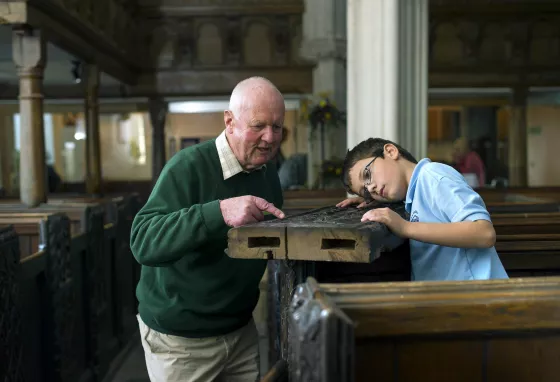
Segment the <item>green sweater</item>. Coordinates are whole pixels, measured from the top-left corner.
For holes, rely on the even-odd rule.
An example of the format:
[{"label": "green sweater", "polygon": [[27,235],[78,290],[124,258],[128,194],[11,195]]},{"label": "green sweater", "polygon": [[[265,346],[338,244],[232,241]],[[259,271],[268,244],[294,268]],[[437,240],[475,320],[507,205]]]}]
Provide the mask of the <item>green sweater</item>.
[{"label": "green sweater", "polygon": [[215,139],[187,148],[174,155],[164,168],[147,202],[134,219],[131,236],[131,246],[134,257],[142,266],[141,277],[137,289],[140,316],[147,326],[162,333],[194,338],[218,336],[231,332],[246,325],[251,318],[259,296],[258,286],[266,267],[266,260],[233,259],[226,255],[228,227],[225,223],[217,200],[246,195],[253,195],[263,198],[281,208],[284,201],[276,169],[271,163],[266,168],[248,173],[243,172],[224,181]]}]

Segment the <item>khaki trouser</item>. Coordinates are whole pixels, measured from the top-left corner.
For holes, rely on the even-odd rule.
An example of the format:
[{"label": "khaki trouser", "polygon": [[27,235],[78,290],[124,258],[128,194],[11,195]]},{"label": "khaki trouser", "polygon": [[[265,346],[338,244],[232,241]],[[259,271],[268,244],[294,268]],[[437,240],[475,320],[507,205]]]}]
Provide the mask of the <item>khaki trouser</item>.
[{"label": "khaki trouser", "polygon": [[231,333],[219,337],[199,338],[187,338],[160,333],[148,327],[138,315],[141,339],[144,350],[147,368],[151,382],[204,382],[208,381],[241,382],[254,382],[259,380],[259,362],[258,333],[254,322],[252,318],[248,325]]}]

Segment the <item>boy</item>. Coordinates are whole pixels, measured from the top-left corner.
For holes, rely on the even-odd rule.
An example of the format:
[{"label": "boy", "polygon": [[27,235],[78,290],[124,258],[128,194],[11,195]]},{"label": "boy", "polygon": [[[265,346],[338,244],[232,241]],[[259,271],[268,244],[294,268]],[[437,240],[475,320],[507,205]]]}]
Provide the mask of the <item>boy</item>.
[{"label": "boy", "polygon": [[461,174],[449,166],[432,162],[427,158],[417,162],[411,154],[393,142],[378,138],[370,138],[349,151],[345,159],[342,176],[347,191],[362,197],[348,199],[338,204],[339,208],[356,204],[361,207],[374,200],[384,202],[398,202],[404,200],[406,209],[410,215],[410,221],[405,220],[388,208],[373,209],[363,214],[362,221],[377,221],[385,224],[397,235],[409,239],[413,281],[444,280],[504,279],[508,277],[495,249],[495,232],[488,213],[480,196],[468,186]]}]

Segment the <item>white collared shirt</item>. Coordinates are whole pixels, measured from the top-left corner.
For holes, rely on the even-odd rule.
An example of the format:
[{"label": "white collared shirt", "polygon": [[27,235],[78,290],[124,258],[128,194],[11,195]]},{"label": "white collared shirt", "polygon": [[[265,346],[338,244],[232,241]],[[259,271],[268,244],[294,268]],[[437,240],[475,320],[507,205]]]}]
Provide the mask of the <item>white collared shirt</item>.
[{"label": "white collared shirt", "polygon": [[[238,160],[235,156],[227,140],[225,130],[216,138],[216,145],[222,169],[224,181],[242,172],[250,172],[244,170]],[[266,165],[263,165],[256,169],[262,169],[266,168]]]}]

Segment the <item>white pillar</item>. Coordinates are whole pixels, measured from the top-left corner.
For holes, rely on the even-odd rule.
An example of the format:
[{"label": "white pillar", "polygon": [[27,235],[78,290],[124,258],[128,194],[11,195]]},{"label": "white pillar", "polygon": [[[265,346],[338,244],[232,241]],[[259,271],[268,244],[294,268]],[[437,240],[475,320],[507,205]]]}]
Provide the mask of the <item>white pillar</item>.
[{"label": "white pillar", "polygon": [[349,149],[369,137],[379,137],[395,141],[419,159],[427,155],[428,29],[428,0],[347,0],[348,50],[348,95],[347,99],[348,111],[347,144]]}]

